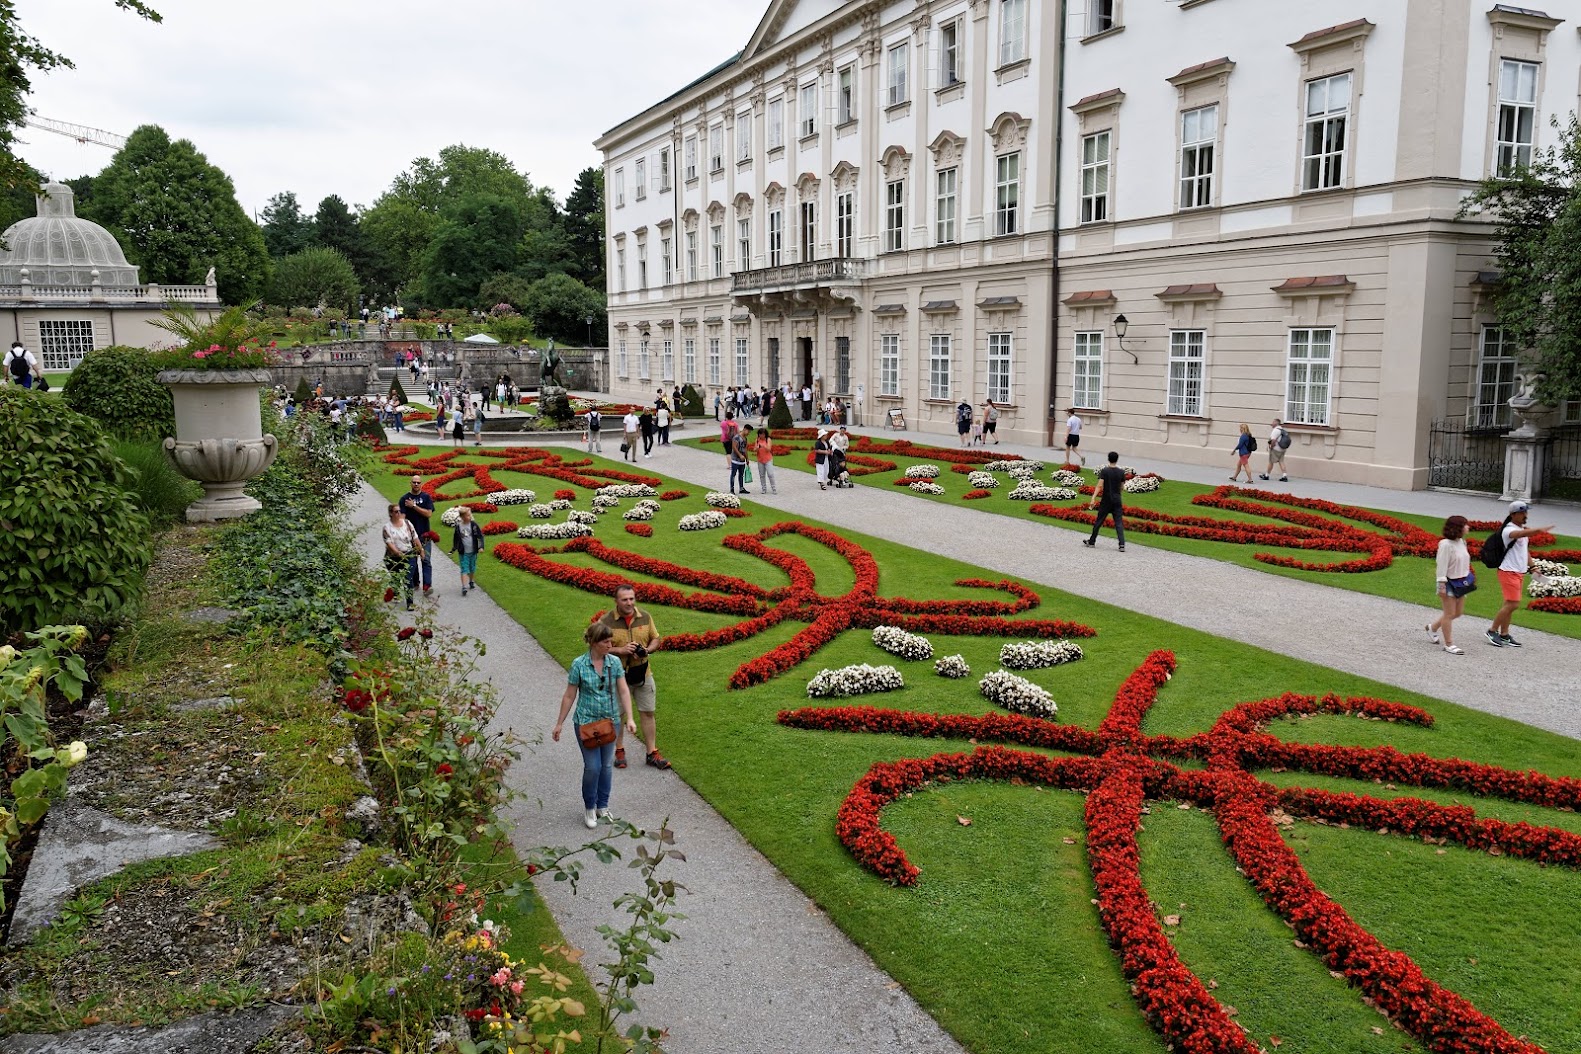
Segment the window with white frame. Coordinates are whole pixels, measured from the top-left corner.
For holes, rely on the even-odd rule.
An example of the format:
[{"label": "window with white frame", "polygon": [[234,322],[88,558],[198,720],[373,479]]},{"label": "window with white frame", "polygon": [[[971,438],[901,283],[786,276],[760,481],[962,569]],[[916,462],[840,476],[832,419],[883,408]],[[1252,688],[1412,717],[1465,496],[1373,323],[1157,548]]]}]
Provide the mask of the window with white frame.
[{"label": "window with white frame", "polygon": [[710,228],[711,276],[716,279],[724,276],[723,224],[713,224]]},{"label": "window with white frame", "polygon": [[886,184],[885,222],[884,229],[884,251],[889,252],[901,251],[905,248],[904,225],[904,180],[896,180]]},{"label": "window with white frame", "polygon": [[683,343],[683,380],[688,384],[696,382],[696,338],[684,338]]},{"label": "window with white frame", "polygon": [[837,106],[838,122],[843,125],[856,119],[855,83],[856,73],[855,66],[847,66],[840,69],[837,74]]},{"label": "window with white frame", "polygon": [[651,379],[650,354],[650,343],[646,338],[639,342],[638,365],[638,379],[647,380]]},{"label": "window with white frame", "polygon": [[661,240],[661,254],[663,258],[662,266],[663,284],[667,286],[673,283],[673,239],[667,237]]},{"label": "window with white frame", "polygon": [[735,341],[735,382],[737,386],[746,386],[749,382],[748,338],[737,337]]},{"label": "window with white frame", "polygon": [[1305,115],[1303,145],[1302,190],[1309,191],[1342,187],[1345,176],[1345,159],[1351,99],[1352,74],[1348,72],[1307,82],[1305,86]]},{"label": "window with white frame", "polygon": [[672,187],[671,179],[670,148],[662,148],[659,154],[659,191],[668,192]]},{"label": "window with white frame", "polygon": [[879,394],[887,396],[898,396],[900,392],[900,371],[899,334],[882,334],[880,338],[879,373]]},{"label": "window with white frame", "polygon": [[1008,332],[988,333],[987,378],[987,398],[997,403],[1011,403],[1012,351],[1012,334]]},{"label": "window with white frame", "polygon": [[740,218],[737,223],[737,265],[739,270],[745,270],[751,268],[751,218]]},{"label": "window with white frame", "polygon": [[1118,25],[1117,0],[1088,0],[1088,21],[1087,32],[1089,36],[1115,29]]},{"label": "window with white frame", "polygon": [[617,373],[620,378],[628,378],[630,374],[629,369],[628,348],[626,340],[619,340],[617,347]]},{"label": "window with white frame", "polygon": [[781,377],[780,344],[780,339],[776,337],[767,338],[768,378],[772,381],[778,381]]},{"label": "window with white frame", "polygon": [[41,365],[45,371],[62,372],[73,370],[94,347],[94,323],[89,319],[58,319],[39,321],[39,346]]},{"label": "window with white frame", "polygon": [[1102,409],[1102,392],[1104,337],[1103,331],[1079,331],[1074,334],[1073,357],[1073,380],[1072,407],[1086,409]]},{"label": "window with white frame", "polygon": [[1016,152],[996,157],[996,166],[995,235],[1007,235],[1017,233],[1019,224],[1020,155]]},{"label": "window with white frame", "polygon": [[899,105],[909,100],[908,87],[908,57],[909,45],[904,42],[888,49],[887,106]]},{"label": "window with white frame", "polygon": [[648,289],[648,265],[646,245],[639,243],[637,251],[638,279],[638,289]]},{"label": "window with white frame", "polygon": [[784,144],[784,98],[776,98],[768,102],[767,119],[767,149],[772,150],[782,148]]},{"label": "window with white frame", "polygon": [[947,88],[960,82],[961,58],[960,50],[961,42],[961,20],[957,19],[944,24],[939,28],[938,81],[937,88]]},{"label": "window with white frame", "polygon": [[617,291],[623,293],[626,289],[626,251],[624,247],[618,247],[616,251],[616,267]]},{"label": "window with white frame", "polygon": [[1530,165],[1534,140],[1538,71],[1537,64],[1503,59],[1500,63],[1496,139],[1496,175],[1507,176]]},{"label": "window with white frame", "polygon": [[1105,131],[1082,137],[1080,223],[1105,222],[1109,218],[1110,152],[1111,132]]},{"label": "window with white frame", "polygon": [[697,152],[698,144],[695,135],[685,138],[684,145],[684,178],[689,182],[698,179],[697,162],[698,156]]},{"label": "window with white frame", "polygon": [[721,337],[709,337],[708,342],[708,360],[709,384],[715,387],[721,386]]},{"label": "window with white frame", "polygon": [[818,127],[817,117],[818,97],[818,86],[817,81],[801,86],[799,101],[799,135],[804,138],[816,134]]},{"label": "window with white frame", "polygon": [[930,338],[929,355],[929,399],[946,400],[951,397],[951,337],[947,334],[931,334]]},{"label": "window with white frame", "polygon": [[1330,424],[1330,399],[1335,331],[1330,328],[1298,328],[1290,330],[1287,364],[1287,396],[1284,420],[1295,424],[1326,425]]},{"label": "window with white frame", "polygon": [[697,232],[689,229],[685,232],[686,252],[686,281],[693,282],[698,281],[698,263]]},{"label": "window with white frame", "polygon": [[835,392],[851,392],[851,366],[850,337],[840,336],[835,339]]},{"label": "window with white frame", "polygon": [[851,258],[854,253],[854,204],[855,192],[850,190],[839,193],[836,197],[837,226],[836,233],[836,257]]},{"label": "window with white frame", "polygon": [[768,213],[768,255],[767,266],[774,267],[781,266],[783,259],[783,211],[775,208]]},{"label": "window with white frame", "polygon": [[1219,109],[1217,103],[1182,112],[1181,118],[1180,208],[1188,210],[1212,205]]},{"label": "window with white frame", "polygon": [[958,168],[952,167],[936,171],[935,177],[936,183],[935,208],[935,243],[941,245],[955,244],[956,240],[957,196]]},{"label": "window with white frame", "polygon": [[637,159],[634,163],[634,183],[635,199],[644,200],[647,195],[647,159]]},{"label": "window with white frame", "polygon": [[1518,360],[1515,348],[1502,327],[1483,326],[1480,342],[1474,424],[1480,428],[1509,428],[1512,423],[1512,411],[1508,400],[1515,395]]},{"label": "window with white frame", "polygon": [[666,382],[674,382],[674,363],[673,340],[666,339],[661,342],[661,379]]},{"label": "window with white frame", "polygon": [[738,163],[746,162],[752,160],[752,114],[750,110],[740,112],[736,115],[735,124],[736,158]]},{"label": "window with white frame", "polygon": [[1166,412],[1171,416],[1203,416],[1203,390],[1205,374],[1205,330],[1175,330],[1170,332],[1170,350]]},{"label": "window with white frame", "polygon": [[709,129],[709,167],[710,173],[719,173],[723,171],[724,131],[722,124],[716,124]]},{"label": "window with white frame", "polygon": [[613,197],[616,209],[625,205],[625,181],[623,168],[615,168],[613,175]]},{"label": "window with white frame", "polygon": [[1019,61],[1027,57],[1026,29],[1026,0],[1002,0],[1001,11],[999,66],[1006,66]]},{"label": "window with white frame", "polygon": [[816,258],[817,214],[816,201],[802,201],[800,205],[800,261],[809,262]]}]

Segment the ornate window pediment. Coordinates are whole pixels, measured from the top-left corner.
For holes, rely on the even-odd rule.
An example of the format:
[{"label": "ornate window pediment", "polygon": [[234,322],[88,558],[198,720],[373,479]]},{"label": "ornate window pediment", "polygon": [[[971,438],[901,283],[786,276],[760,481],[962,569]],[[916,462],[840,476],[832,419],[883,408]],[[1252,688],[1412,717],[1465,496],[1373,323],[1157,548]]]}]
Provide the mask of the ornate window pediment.
[{"label": "ornate window pediment", "polygon": [[995,154],[1002,154],[1019,150],[1025,146],[1031,121],[1014,112],[1007,111],[1001,114],[988,128],[988,132],[992,138]]},{"label": "ornate window pediment", "polygon": [[806,172],[800,175],[795,185],[799,197],[804,200],[816,197],[820,184],[819,180],[812,172]]},{"label": "ornate window pediment", "polygon": [[842,160],[835,168],[831,176],[837,191],[853,190],[857,187],[860,169],[852,165],[847,161]]},{"label": "ornate window pediment", "polygon": [[687,208],[681,215],[681,220],[684,230],[693,231],[697,229],[699,218],[699,213],[694,208]]},{"label": "ornate window pediment", "polygon": [[939,133],[929,145],[929,149],[933,154],[936,168],[949,168],[958,165],[963,158],[966,140],[949,130],[944,130]]},{"label": "ornate window pediment", "polygon": [[[769,208],[779,207],[783,204],[785,197],[785,188],[777,182],[771,182],[764,190],[763,196],[766,204]],[[742,196],[738,196],[738,212],[740,205],[740,200]]]},{"label": "ornate window pediment", "polygon": [[885,150],[881,157],[881,165],[886,181],[893,181],[907,178],[911,161],[911,155],[898,146],[892,146]]},{"label": "ornate window pediment", "polygon": [[707,209],[707,215],[711,223],[718,223],[723,221],[726,211],[725,207],[721,202],[714,200],[709,205]]}]

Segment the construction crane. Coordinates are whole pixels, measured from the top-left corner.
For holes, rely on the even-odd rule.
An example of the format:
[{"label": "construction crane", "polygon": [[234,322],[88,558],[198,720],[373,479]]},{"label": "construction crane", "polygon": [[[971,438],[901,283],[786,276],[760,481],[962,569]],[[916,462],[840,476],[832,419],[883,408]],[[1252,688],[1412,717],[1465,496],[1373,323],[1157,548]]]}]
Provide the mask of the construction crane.
[{"label": "construction crane", "polygon": [[35,115],[29,115],[24,118],[24,123],[31,127],[75,139],[80,143],[89,143],[119,150],[125,146],[127,141],[126,137],[97,128],[55,120]]}]

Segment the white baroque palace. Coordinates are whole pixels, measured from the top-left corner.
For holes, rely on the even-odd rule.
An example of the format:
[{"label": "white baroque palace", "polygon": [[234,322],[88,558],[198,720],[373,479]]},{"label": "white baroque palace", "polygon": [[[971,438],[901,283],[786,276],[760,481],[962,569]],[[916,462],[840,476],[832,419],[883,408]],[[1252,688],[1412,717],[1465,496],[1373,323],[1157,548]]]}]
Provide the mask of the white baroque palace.
[{"label": "white baroque palace", "polygon": [[1001,434],[1059,446],[1067,407],[1087,418],[1090,445],[1177,461],[1224,463],[1243,421],[1262,437],[1275,416],[1291,422],[1293,474],[1411,488],[1427,485],[1429,422],[1443,418],[1492,429],[1507,423],[1517,364],[1490,315],[1489,292],[1498,279],[1487,224],[1457,217],[1463,195],[1480,178],[1519,165],[1558,138],[1548,122],[1575,111],[1581,63],[1581,3],[1550,12],[1461,0],[1335,0],[1319,5],[1247,0],[774,0],[743,52],[598,139],[605,161],[613,393],[635,399],[689,380],[700,389],[806,383],[855,403],[861,423],[877,424],[894,408],[924,432],[951,433],[956,401],[1002,403]]}]

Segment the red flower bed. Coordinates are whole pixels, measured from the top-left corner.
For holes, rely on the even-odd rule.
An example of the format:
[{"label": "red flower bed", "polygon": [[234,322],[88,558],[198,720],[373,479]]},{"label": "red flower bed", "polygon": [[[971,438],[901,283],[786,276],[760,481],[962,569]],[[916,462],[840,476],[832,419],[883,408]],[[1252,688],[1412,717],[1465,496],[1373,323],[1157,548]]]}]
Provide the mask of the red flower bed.
[{"label": "red flower bed", "polygon": [[1533,610],[1562,614],[1581,614],[1581,597],[1549,597],[1530,600],[1528,607]]},{"label": "red flower bed", "polygon": [[642,537],[651,537],[653,533],[652,527],[649,523],[633,522],[624,525],[625,531],[630,534]]},{"label": "red flower bed", "polygon": [[513,521],[504,520],[490,522],[483,525],[482,530],[485,535],[492,535],[511,534],[519,529],[519,524]]},{"label": "red flower bed", "polygon": [[553,496],[555,500],[563,500],[574,501],[581,497],[577,491],[569,489],[559,489],[555,491]]},{"label": "red flower bed", "polygon": [[721,508],[715,510],[730,518],[743,518],[748,517],[752,514],[745,509],[735,508]]},{"label": "red flower bed", "polygon": [[964,500],[980,500],[992,497],[992,492],[987,490],[979,489],[974,489],[965,493]]},{"label": "red flower bed", "polygon": [[[474,451],[448,450],[421,457],[416,445],[390,449],[384,460],[396,468],[396,475],[427,474],[423,489],[439,503],[485,496],[508,488],[493,479],[490,468],[544,476],[577,487],[596,489],[614,482],[659,486],[661,479],[610,468],[592,468],[591,458],[569,461],[549,450],[527,447],[509,447],[501,451]],[[475,489],[455,494],[445,494],[442,489],[450,483],[471,478]],[[480,464],[462,458],[481,458],[500,463],[495,465]]]},{"label": "red flower bed", "polygon": [[659,496],[659,500],[665,502],[683,499],[689,496],[689,492],[681,489],[673,489],[662,492]]}]

